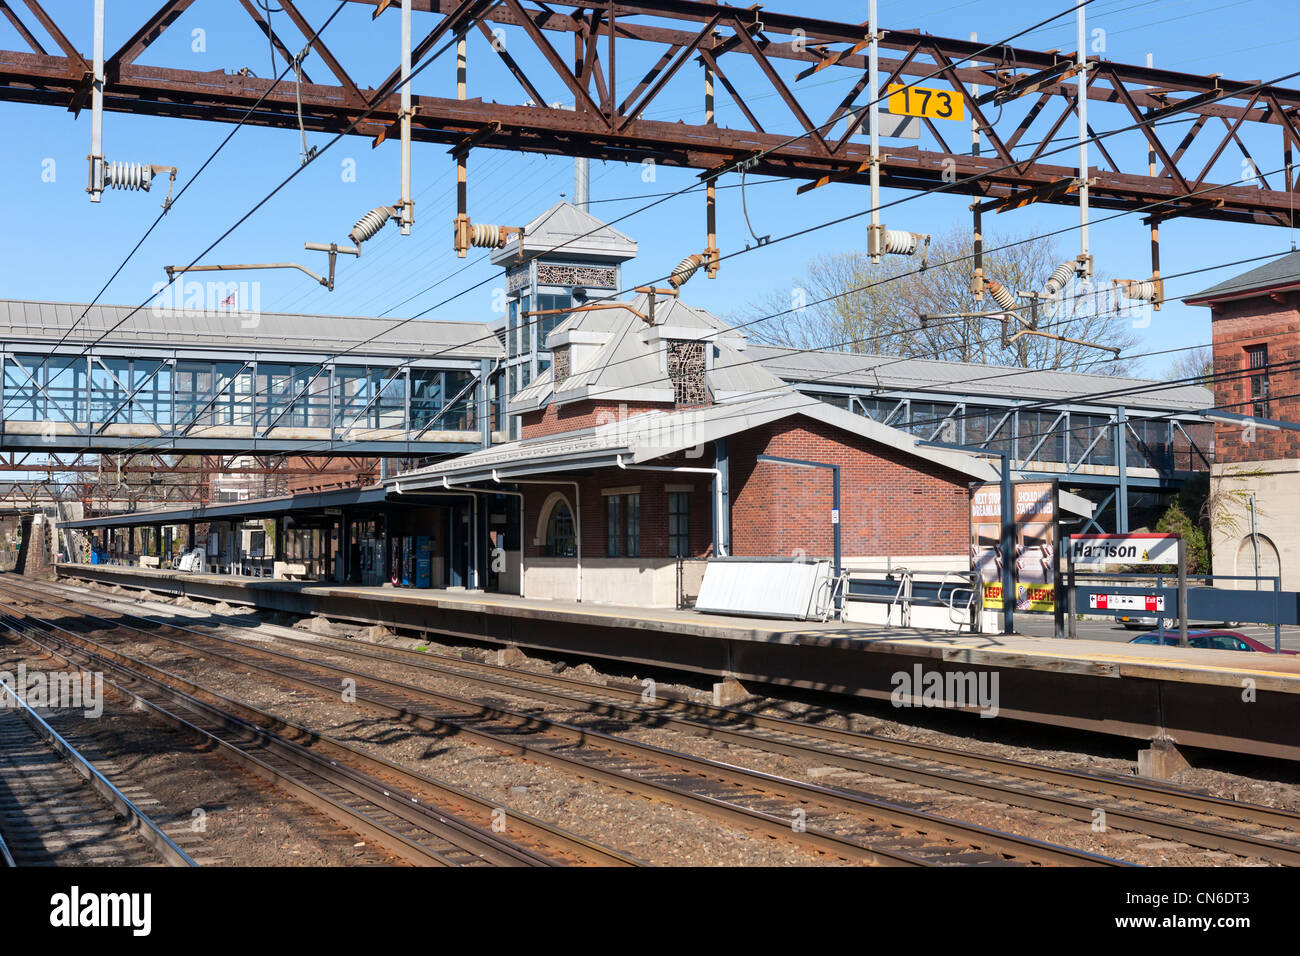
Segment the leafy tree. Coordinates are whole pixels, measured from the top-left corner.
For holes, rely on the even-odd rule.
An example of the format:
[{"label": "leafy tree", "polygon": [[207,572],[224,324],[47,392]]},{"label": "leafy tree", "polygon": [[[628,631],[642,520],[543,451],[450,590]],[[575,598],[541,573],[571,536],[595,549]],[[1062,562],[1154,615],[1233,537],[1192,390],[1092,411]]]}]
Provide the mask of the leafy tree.
[{"label": "leafy tree", "polygon": [[1182,536],[1185,546],[1187,570],[1188,574],[1202,574],[1210,572],[1210,555],[1204,531],[1188,514],[1183,508],[1179,500],[1175,499],[1170,505],[1156,524],[1156,531],[1160,533],[1176,533]]}]

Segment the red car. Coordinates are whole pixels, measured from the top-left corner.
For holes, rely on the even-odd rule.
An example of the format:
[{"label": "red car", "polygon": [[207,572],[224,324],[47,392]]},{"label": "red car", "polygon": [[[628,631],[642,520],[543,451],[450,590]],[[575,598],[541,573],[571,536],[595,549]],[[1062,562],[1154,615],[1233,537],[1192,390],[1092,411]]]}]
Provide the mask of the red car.
[{"label": "red car", "polygon": [[[1275,653],[1273,647],[1241,633],[1227,630],[1200,630],[1188,632],[1188,646],[1196,648],[1271,653]],[[1180,640],[1177,631],[1166,630],[1162,632],[1150,631],[1132,639],[1129,643],[1151,645],[1180,646]],[[1300,651],[1284,650],[1279,653],[1293,655],[1300,654]]]}]

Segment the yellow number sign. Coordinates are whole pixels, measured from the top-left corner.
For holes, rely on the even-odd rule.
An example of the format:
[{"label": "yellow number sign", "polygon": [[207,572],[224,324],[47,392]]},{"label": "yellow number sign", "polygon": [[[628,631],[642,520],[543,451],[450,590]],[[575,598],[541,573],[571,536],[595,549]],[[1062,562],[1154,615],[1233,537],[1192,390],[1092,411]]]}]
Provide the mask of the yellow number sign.
[{"label": "yellow number sign", "polygon": [[960,96],[952,91],[894,84],[888,87],[888,111],[892,114],[955,120],[965,119],[964,103]]}]

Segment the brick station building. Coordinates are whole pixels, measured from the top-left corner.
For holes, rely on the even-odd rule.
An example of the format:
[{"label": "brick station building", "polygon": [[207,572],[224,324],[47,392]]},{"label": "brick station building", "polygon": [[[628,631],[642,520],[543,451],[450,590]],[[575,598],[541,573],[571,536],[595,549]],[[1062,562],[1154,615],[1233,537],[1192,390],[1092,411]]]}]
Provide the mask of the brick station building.
[{"label": "brick station building", "polygon": [[[1215,458],[1211,472],[1211,494],[1217,516],[1212,525],[1215,574],[1281,576],[1283,590],[1300,590],[1300,431],[1256,427],[1254,419],[1271,419],[1300,423],[1300,279],[1299,251],[1270,262],[1185,299],[1187,304],[1207,306],[1211,309],[1215,408],[1248,417],[1246,421],[1215,425]],[[1252,500],[1255,534],[1251,534]],[[1254,586],[1248,582],[1236,582],[1239,587]]]},{"label": "brick station building", "polygon": [[[623,306],[575,310],[548,334],[552,365],[513,398],[508,410],[521,419],[520,439],[402,474],[388,483],[399,494],[512,491],[521,499],[522,593],[528,597],[666,606],[676,602],[680,558],[731,557],[825,558],[833,552],[831,471],[759,459],[768,456],[840,466],[843,564],[969,571],[969,484],[997,480],[997,468],[989,460],[924,444],[910,434],[796,391],[748,355],[745,337],[714,315],[675,298],[658,297],[653,307],[644,293]],[[1062,503],[1090,515],[1091,507],[1066,493]]]}]

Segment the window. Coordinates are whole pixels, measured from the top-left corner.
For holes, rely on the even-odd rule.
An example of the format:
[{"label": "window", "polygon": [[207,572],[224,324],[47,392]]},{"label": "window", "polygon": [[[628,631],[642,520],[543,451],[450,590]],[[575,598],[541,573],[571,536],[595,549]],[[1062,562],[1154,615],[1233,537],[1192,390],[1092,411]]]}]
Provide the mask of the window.
[{"label": "window", "polygon": [[576,552],[573,515],[566,501],[560,500],[553,505],[547,522],[546,539],[546,555],[552,557],[574,557]]},{"label": "window", "polygon": [[507,357],[513,358],[518,352],[517,331],[519,323],[519,301],[512,299],[509,303],[507,339]]},{"label": "window", "polygon": [[626,532],[627,554],[630,558],[639,556],[639,494],[628,494],[627,499],[627,527]]},{"label": "window", "polygon": [[533,325],[537,320],[536,316],[527,315],[533,308],[530,301],[530,297],[525,296],[520,299],[520,320],[521,340],[519,354],[528,355],[532,352],[531,335]]},{"label": "window", "polygon": [[[537,320],[537,329],[539,350],[547,349],[546,338],[554,328],[569,317],[573,313],[567,312],[559,312],[554,314],[539,316]],[[571,296],[566,294],[538,294],[537,299],[537,309],[544,311],[560,309],[569,309],[573,304]]]},{"label": "window", "polygon": [[622,535],[622,495],[610,495],[606,497],[607,515],[607,557],[619,557]]},{"label": "window", "polygon": [[606,553],[608,557],[617,557],[623,555],[629,557],[638,557],[640,553],[639,493],[606,495],[607,544]]},{"label": "window", "polygon": [[668,522],[669,556],[674,557],[690,557],[690,536],[689,531],[690,519],[690,494],[686,492],[669,492],[668,497]]},{"label": "window", "polygon": [[1269,364],[1267,344],[1245,347],[1250,373],[1250,382],[1252,406],[1252,414],[1256,417],[1269,417],[1270,413],[1269,405],[1270,385],[1268,369]]}]

